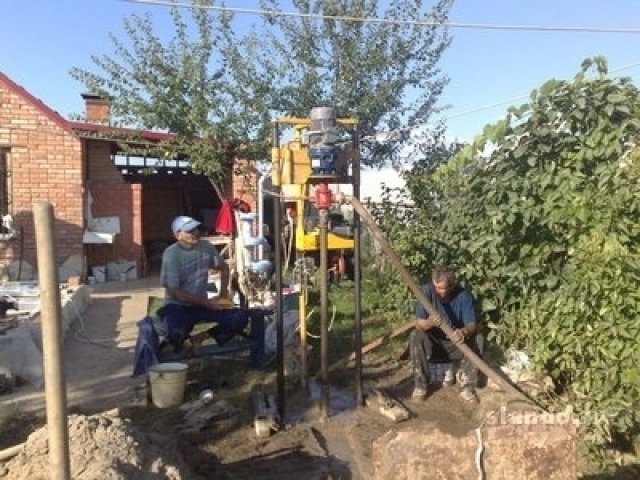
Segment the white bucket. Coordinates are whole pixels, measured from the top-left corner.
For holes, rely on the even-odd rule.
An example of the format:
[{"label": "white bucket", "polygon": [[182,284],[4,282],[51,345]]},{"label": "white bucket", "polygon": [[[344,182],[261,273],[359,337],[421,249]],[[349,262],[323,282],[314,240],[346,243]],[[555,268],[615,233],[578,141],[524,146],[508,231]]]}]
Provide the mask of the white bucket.
[{"label": "white bucket", "polygon": [[188,365],[183,363],[160,363],[151,367],[149,371],[149,380],[151,392],[152,403],[159,408],[166,408],[180,405],[183,401]]}]

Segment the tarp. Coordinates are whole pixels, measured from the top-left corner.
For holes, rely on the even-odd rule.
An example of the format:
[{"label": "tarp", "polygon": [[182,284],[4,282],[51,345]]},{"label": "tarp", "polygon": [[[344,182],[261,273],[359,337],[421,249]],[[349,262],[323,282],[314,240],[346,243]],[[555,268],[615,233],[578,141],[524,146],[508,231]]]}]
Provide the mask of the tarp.
[{"label": "tarp", "polygon": [[134,366],[133,377],[146,374],[151,367],[159,362],[159,338],[153,324],[153,320],[151,316],[146,316],[137,323],[138,329],[138,336],[134,353]]}]

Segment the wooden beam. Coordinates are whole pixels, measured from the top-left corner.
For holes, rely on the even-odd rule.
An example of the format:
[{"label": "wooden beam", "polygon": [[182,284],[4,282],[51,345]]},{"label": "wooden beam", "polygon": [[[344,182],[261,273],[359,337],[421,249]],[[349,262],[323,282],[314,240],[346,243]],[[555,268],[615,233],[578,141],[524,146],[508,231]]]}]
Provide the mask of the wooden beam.
[{"label": "wooden beam", "polygon": [[[371,342],[362,347],[361,352],[363,354],[367,353],[383,344],[387,341],[392,339],[405,333],[415,327],[415,320],[411,320],[389,333],[379,337]],[[351,352],[350,355],[339,360],[332,364],[329,368],[330,371],[343,366],[347,364],[355,359],[355,352]]]}]

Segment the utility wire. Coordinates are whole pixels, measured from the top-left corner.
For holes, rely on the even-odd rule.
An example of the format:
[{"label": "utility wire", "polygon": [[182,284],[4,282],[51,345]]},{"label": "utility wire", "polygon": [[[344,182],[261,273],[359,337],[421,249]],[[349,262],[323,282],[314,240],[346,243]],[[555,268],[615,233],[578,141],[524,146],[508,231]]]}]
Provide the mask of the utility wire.
[{"label": "utility wire", "polygon": [[[516,101],[525,99],[529,97],[530,93],[525,94],[471,109],[448,115],[444,115],[441,120],[446,121],[498,107],[511,104]],[[428,123],[408,126],[393,130],[384,131],[380,131],[360,139],[361,142],[376,141],[378,136],[383,136],[387,139],[392,140],[399,134],[424,127],[432,126],[434,122],[426,122]],[[635,62],[624,66],[609,70],[608,73],[613,74],[621,71],[640,66],[640,62]],[[416,140],[430,137],[424,134],[417,137],[412,138]]]},{"label": "utility wire", "polygon": [[[193,8],[247,14],[282,16],[368,23],[422,26],[445,26],[453,28],[532,31],[587,33],[615,33],[640,34],[640,29],[630,28],[570,27],[553,27],[538,25],[479,24],[473,23],[439,22],[404,20],[391,18],[361,17],[317,14],[246,8],[235,7],[196,5],[169,0],[120,0],[128,3],[152,5],[157,6],[195,9]],[[516,101],[526,99],[530,94],[521,95],[457,113],[443,116],[442,120],[449,120],[510,104]],[[377,132],[371,135],[359,139],[364,142],[377,142],[379,136],[384,136],[387,141],[392,140],[399,134],[419,128],[428,127],[430,123],[408,126],[397,129]],[[634,67],[639,66],[640,62],[631,64],[608,71],[610,74]]]},{"label": "utility wire", "polygon": [[394,18],[362,17],[343,15],[332,15],[259,9],[208,5],[195,5],[188,3],[175,2],[170,0],[121,0],[129,3],[192,9],[201,9],[235,13],[316,19],[350,22],[385,24],[429,27],[440,26],[452,28],[486,30],[504,30],[527,31],[582,33],[605,33],[628,34],[640,34],[640,28],[582,27],[531,25],[467,23],[453,22],[441,22],[422,20],[403,20]]},{"label": "utility wire", "polygon": [[[450,115],[445,116],[444,119],[447,120],[475,113],[496,107],[506,105],[518,100],[526,99],[531,94],[524,94],[501,101],[490,104]],[[611,74],[615,73],[631,68],[635,67],[640,66],[640,62],[636,62],[625,66],[610,70],[608,73]]]}]

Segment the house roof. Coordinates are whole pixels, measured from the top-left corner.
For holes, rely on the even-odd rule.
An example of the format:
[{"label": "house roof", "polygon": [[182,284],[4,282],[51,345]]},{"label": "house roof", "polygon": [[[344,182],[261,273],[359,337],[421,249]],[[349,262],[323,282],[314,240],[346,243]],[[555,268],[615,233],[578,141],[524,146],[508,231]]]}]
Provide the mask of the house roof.
[{"label": "house roof", "polygon": [[124,135],[136,136],[151,142],[158,142],[168,140],[175,138],[175,134],[164,132],[119,127],[115,127],[108,125],[90,123],[73,121],[67,121],[67,124],[77,133],[81,135],[82,132],[89,133],[110,133]]},{"label": "house roof", "polygon": [[67,131],[72,131],[68,121],[57,112],[52,109],[39,99],[34,96],[21,86],[16,83],[3,73],[0,71],[0,82],[5,83],[10,91],[23,98],[35,107],[40,112],[61,128]]},{"label": "house roof", "polygon": [[[65,131],[73,132],[80,137],[85,136],[83,133],[112,133],[120,135],[136,136],[144,140],[151,142],[158,142],[168,140],[175,138],[174,134],[163,132],[117,127],[106,125],[75,121],[71,121],[66,119],[56,111],[52,109],[39,99],[34,96],[23,87],[17,84],[6,75],[0,71],[0,82],[5,83],[10,91],[23,98],[32,105],[40,112]],[[103,139],[107,141],[110,139]]]}]

